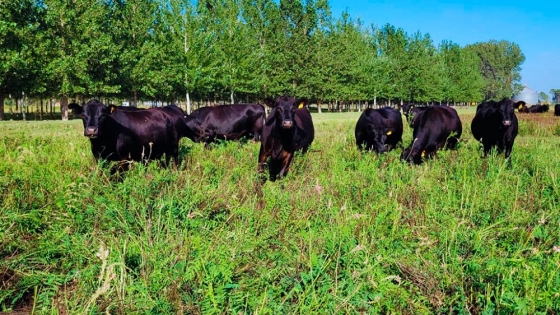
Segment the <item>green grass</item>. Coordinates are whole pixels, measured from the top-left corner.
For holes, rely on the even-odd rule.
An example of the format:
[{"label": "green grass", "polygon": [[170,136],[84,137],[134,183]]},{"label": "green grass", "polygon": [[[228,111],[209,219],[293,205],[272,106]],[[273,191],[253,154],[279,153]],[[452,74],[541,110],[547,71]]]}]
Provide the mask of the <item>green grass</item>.
[{"label": "green grass", "polygon": [[[0,122],[0,311],[23,310],[40,314],[300,314],[483,314],[547,314],[560,313],[560,140],[558,133],[560,122],[550,114],[520,116],[520,134],[514,146],[511,169],[501,156],[494,155],[482,160],[480,148],[469,132],[473,112],[460,110],[464,128],[463,140],[458,151],[442,151],[437,158],[417,167],[399,161],[401,148],[380,156],[358,152],[354,143],[354,125],[360,113],[314,114],[316,138],[308,155],[297,156],[290,174],[282,181],[260,185],[256,171],[259,144],[230,142],[206,149],[185,139],[181,143],[183,166],[177,171],[162,168],[156,163],[135,166],[120,180],[95,165],[79,119],[66,122]],[[404,145],[410,144],[411,131],[405,126]]]}]

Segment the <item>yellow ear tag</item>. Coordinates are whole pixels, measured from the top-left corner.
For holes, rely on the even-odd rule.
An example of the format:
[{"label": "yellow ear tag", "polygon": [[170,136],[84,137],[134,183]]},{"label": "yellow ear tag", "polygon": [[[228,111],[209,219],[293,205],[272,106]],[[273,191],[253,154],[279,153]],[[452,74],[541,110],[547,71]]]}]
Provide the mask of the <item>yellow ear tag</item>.
[{"label": "yellow ear tag", "polygon": [[115,107],[111,107],[111,112],[112,114],[115,110]]},{"label": "yellow ear tag", "polygon": [[300,109],[304,107],[304,102],[301,102],[298,107],[298,109]]},{"label": "yellow ear tag", "polygon": [[421,157],[425,157],[425,151],[424,149],[421,153]]},{"label": "yellow ear tag", "polygon": [[522,109],[523,105],[519,105],[519,107],[517,108]]},{"label": "yellow ear tag", "polygon": [[388,131],[387,134],[387,135],[391,135],[392,133],[392,131]]}]

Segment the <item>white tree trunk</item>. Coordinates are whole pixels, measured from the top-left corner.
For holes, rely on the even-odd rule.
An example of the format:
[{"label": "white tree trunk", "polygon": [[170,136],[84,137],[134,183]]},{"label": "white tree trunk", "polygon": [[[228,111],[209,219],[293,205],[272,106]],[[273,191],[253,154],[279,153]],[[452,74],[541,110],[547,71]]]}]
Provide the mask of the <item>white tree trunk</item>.
[{"label": "white tree trunk", "polygon": [[187,114],[190,115],[191,113],[191,105],[189,93],[187,91],[186,96],[186,106]]}]

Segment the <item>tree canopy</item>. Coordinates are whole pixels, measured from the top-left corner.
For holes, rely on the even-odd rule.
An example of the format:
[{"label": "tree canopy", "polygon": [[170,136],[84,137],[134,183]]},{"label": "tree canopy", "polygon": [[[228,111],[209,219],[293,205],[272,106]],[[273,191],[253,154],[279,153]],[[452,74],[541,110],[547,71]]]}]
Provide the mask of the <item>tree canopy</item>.
[{"label": "tree canopy", "polygon": [[345,12],[339,17],[333,17],[327,0],[211,0],[201,1],[179,0],[115,0],[111,1],[25,0],[5,0],[0,10],[0,116],[4,97],[24,92],[31,97],[59,98],[64,105],[68,98],[84,99],[94,97],[127,99],[135,103],[138,99],[164,101],[217,100],[231,102],[255,101],[267,97],[288,93],[322,102],[340,101],[345,102],[471,102],[510,96],[520,89],[520,67],[525,58],[517,44],[505,41],[490,41],[461,47],[448,39],[434,45],[430,34],[418,32],[410,34],[393,25],[365,25]]}]

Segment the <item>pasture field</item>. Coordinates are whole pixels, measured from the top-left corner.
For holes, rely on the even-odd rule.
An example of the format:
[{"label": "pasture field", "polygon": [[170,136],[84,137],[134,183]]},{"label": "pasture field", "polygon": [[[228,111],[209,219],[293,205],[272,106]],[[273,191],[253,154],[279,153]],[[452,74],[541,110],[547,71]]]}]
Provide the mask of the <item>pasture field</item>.
[{"label": "pasture field", "polygon": [[[401,148],[380,156],[359,152],[354,145],[354,126],[360,113],[314,114],[316,138],[307,156],[297,155],[291,173],[282,181],[261,185],[256,172],[259,143],[221,143],[208,149],[184,139],[181,143],[182,166],[177,170],[161,168],[157,163],[135,166],[120,179],[95,164],[80,120],[41,122],[0,122],[0,312],[48,314],[488,314],[560,314],[560,119],[549,114],[518,114],[521,129],[513,150],[511,169],[500,155],[481,159],[482,150],[469,132],[474,109],[459,109],[464,128],[461,145],[457,151],[440,151],[437,157],[418,167],[400,162]],[[404,145],[408,147],[412,131],[405,125]]]}]

